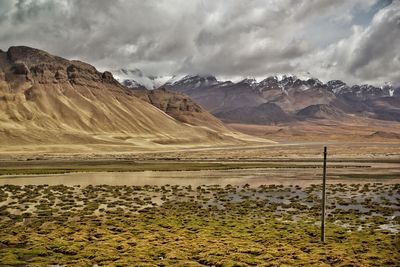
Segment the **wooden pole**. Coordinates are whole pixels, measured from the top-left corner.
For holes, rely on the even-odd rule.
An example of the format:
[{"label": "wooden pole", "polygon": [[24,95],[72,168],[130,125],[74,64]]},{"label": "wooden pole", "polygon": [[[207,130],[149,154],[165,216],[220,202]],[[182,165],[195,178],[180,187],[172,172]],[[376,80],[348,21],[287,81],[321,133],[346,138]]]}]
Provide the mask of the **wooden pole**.
[{"label": "wooden pole", "polygon": [[326,170],[327,152],[327,148],[325,145],[324,149],[324,153],[323,172],[323,176],[322,195],[322,203],[321,222],[321,241],[324,242],[325,242],[325,219],[326,201]]}]

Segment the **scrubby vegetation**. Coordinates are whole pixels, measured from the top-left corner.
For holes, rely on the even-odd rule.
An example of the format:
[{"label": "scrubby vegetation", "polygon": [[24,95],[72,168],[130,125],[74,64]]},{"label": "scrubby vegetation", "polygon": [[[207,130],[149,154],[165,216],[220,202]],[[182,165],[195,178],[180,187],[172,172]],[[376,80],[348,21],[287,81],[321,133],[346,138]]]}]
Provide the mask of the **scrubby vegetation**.
[{"label": "scrubby vegetation", "polygon": [[400,212],[400,185],[388,185],[372,183],[364,185],[354,184],[350,185],[340,184],[329,186],[326,243],[319,242],[320,196],[320,187],[315,185],[307,187],[274,185],[257,187],[245,186],[201,186],[197,187],[168,185],[162,186],[62,186],[21,186],[5,185],[0,187],[0,262],[6,266],[41,266],[45,265],[92,266],[96,264],[100,266],[279,266],[283,265],[328,266],[395,266],[400,264],[399,248]]}]

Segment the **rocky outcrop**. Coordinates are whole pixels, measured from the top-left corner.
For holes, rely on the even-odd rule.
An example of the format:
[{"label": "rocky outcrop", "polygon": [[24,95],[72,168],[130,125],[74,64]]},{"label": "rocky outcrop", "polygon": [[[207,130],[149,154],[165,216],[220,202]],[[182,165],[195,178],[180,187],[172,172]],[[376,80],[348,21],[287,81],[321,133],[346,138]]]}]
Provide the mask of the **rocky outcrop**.
[{"label": "rocky outcrop", "polygon": [[19,75],[28,75],[30,71],[26,64],[23,62],[15,62],[12,66],[11,70],[14,74]]},{"label": "rocky outcrop", "polygon": [[102,77],[103,81],[110,82],[112,82],[110,83],[114,82],[114,78],[111,72],[107,71],[106,71],[102,73]]},{"label": "rocky outcrop", "polygon": [[17,46],[15,47],[10,47],[7,52],[7,58],[12,67],[13,74],[26,76],[27,81],[31,80],[41,84],[64,83],[72,83],[92,87],[96,87],[96,83],[103,83],[101,82],[111,83],[117,86],[121,85],[115,80],[110,72],[99,73],[93,66],[86,63],[74,60],[70,61],[60,57],[54,56],[44,51],[24,46]]},{"label": "rocky outcrop", "polygon": [[199,105],[192,100],[185,94],[178,92],[168,90],[164,88],[153,90],[133,90],[134,95],[158,108],[179,121],[190,124],[195,125],[200,125],[209,127],[213,129],[220,130],[224,131],[225,127],[221,121],[217,119]]}]

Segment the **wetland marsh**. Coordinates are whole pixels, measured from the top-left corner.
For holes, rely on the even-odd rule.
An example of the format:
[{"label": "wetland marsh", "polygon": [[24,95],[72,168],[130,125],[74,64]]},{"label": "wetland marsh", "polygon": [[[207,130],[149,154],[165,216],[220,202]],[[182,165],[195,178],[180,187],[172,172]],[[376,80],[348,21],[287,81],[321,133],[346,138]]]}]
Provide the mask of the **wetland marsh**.
[{"label": "wetland marsh", "polygon": [[71,186],[59,185],[0,185],[0,255],[3,264],[11,266],[37,266],[59,264],[69,266],[166,266],[252,266],[307,265],[366,266],[399,265],[400,204],[399,184],[369,183],[360,184],[338,183],[328,186],[327,241],[324,245],[319,240],[320,198],[320,185],[301,186],[297,185],[205,185],[201,186],[157,185],[130,186],[104,185]]},{"label": "wetland marsh", "polygon": [[[259,158],[252,157],[242,158],[243,152],[221,151],[205,159],[205,151],[190,153],[191,159],[176,153],[158,159],[151,155],[130,159],[96,159],[89,161],[71,159],[3,160],[0,165],[0,262],[6,266],[261,266],[400,266],[400,164],[396,153],[386,153],[363,158],[333,158],[328,164],[326,243],[320,243],[321,161],[313,155],[309,157],[280,158],[269,154]],[[282,153],[271,149],[269,153]]]}]

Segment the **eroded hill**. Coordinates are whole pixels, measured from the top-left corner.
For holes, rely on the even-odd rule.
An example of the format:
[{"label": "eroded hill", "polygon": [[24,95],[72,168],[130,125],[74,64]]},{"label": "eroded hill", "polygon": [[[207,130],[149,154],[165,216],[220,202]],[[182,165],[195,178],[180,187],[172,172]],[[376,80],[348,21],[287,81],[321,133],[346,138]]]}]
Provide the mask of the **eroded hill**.
[{"label": "eroded hill", "polygon": [[[144,149],[160,147],[162,145],[207,145],[244,143],[239,134],[234,133],[223,126],[215,127],[219,122],[216,118],[210,125],[205,121],[200,127],[198,122],[187,124],[177,120],[165,113],[162,107],[158,108],[149,103],[138,98],[134,93],[117,82],[110,72],[99,72],[92,66],[83,62],[61,58],[40,50],[21,46],[9,48],[7,52],[0,51],[0,144],[4,147],[14,146],[47,145],[74,145],[102,144],[102,150],[107,145],[127,145]],[[207,120],[213,118],[210,114],[206,114]],[[201,121],[202,115],[195,119]]]}]

